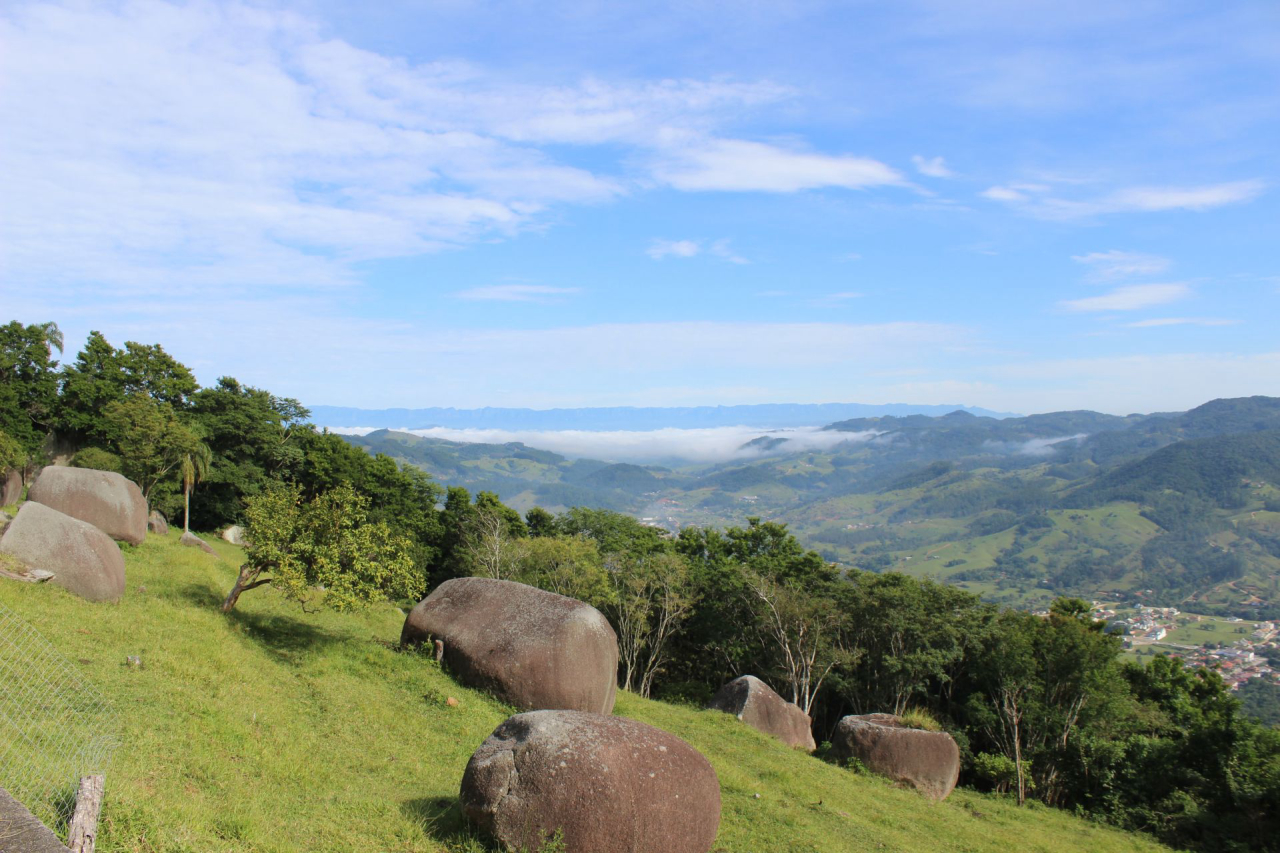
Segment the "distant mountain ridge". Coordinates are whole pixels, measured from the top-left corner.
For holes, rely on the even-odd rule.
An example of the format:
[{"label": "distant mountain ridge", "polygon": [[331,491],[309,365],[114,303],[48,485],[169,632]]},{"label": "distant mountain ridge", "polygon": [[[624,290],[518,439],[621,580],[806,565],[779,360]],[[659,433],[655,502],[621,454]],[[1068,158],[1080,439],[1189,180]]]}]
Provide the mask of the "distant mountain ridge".
[{"label": "distant mountain ridge", "polygon": [[815,426],[848,419],[919,415],[940,416],[959,411],[980,417],[1005,418],[1013,415],[975,407],[948,405],[827,403],[823,404],[760,404],[725,406],[669,407],[613,407],[540,409],[489,407],[475,409],[437,408],[407,408],[367,409],[321,405],[311,407],[312,421],[318,425],[333,428],[425,429],[429,427],[546,430],[625,430],[644,431],[668,428],[708,428],[726,426],[745,426],[767,428]]}]

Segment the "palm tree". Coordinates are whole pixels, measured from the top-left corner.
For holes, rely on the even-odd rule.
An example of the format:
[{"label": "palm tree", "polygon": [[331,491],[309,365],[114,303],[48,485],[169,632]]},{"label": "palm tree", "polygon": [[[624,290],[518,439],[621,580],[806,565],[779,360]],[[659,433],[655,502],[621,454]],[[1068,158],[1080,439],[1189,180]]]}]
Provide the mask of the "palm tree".
[{"label": "palm tree", "polygon": [[180,465],[180,472],[182,477],[184,490],[184,533],[189,532],[190,496],[195,484],[204,479],[208,472],[212,457],[211,451],[207,445],[202,442],[197,442],[192,449],[183,456]]}]

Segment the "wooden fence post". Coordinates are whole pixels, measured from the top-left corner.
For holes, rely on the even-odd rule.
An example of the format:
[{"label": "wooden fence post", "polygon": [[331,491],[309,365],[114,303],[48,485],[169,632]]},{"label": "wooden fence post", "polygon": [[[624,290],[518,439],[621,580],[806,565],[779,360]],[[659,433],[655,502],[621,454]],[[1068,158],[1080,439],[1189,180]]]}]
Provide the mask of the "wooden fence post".
[{"label": "wooden fence post", "polygon": [[94,853],[98,819],[104,794],[105,780],[103,775],[81,777],[77,795],[75,809],[70,823],[67,846],[72,853]]}]

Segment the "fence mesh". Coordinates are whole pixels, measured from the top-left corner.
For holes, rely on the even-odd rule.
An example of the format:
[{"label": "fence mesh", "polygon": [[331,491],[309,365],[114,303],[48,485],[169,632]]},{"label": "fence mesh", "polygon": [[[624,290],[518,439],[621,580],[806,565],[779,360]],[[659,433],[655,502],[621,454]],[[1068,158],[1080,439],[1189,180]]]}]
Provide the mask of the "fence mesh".
[{"label": "fence mesh", "polygon": [[25,621],[0,603],[0,785],[48,826],[62,833],[73,809],[78,781],[83,775],[104,774],[118,744],[116,712],[98,689],[79,674],[73,665]]}]

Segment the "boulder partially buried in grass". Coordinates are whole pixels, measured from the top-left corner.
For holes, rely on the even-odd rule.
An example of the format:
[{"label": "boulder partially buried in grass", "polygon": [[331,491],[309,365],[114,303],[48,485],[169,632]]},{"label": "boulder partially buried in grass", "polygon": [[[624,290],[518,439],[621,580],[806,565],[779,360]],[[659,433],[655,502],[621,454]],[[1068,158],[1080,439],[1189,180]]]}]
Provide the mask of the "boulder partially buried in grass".
[{"label": "boulder partially buried in grass", "polygon": [[402,629],[401,644],[412,645],[438,639],[443,642],[443,661],[461,682],[490,692],[525,710],[553,709],[611,713],[615,701],[618,652],[616,633],[598,610],[580,601],[514,582],[482,578],[458,578],[442,584],[411,611]]},{"label": "boulder partially buried in grass", "polygon": [[568,853],[707,853],[715,842],[721,807],[718,779],[709,762],[688,743],[662,730],[629,719],[572,711],[537,711],[509,717],[475,752],[467,766],[461,785],[461,801],[466,816],[509,850],[537,851],[558,832]]},{"label": "boulder partially buried in grass", "polygon": [[41,504],[29,501],[23,505],[0,539],[0,551],[17,559],[29,568],[53,573],[52,583],[91,601],[115,601],[123,595],[125,587],[125,563],[119,548],[112,539],[89,523],[76,519]]},{"label": "boulder partially buried in grass", "polygon": [[870,714],[859,716],[848,716],[839,721],[832,740],[833,754],[840,760],[856,758],[874,772],[911,785],[932,799],[940,801],[949,795],[957,782],[959,770],[959,749],[950,734],[905,727],[899,717],[889,714]]},{"label": "boulder partially buried in grass", "polygon": [[42,469],[28,490],[28,500],[37,502],[70,516],[93,525],[114,539],[139,544],[145,540],[148,521],[147,504],[138,485],[118,473],[82,468],[49,466]]},{"label": "boulder partially buried in grass", "polygon": [[748,725],[789,745],[812,752],[817,748],[812,733],[812,719],[795,704],[788,702],[762,681],[754,676],[744,675],[724,685],[706,707],[732,714]]}]

